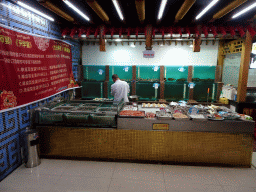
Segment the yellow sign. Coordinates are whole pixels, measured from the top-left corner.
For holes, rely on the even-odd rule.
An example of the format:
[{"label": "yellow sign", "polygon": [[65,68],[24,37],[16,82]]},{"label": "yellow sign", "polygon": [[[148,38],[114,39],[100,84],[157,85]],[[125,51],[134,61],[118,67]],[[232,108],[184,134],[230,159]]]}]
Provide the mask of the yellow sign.
[{"label": "yellow sign", "polygon": [[153,130],[169,130],[169,124],[153,124]]}]

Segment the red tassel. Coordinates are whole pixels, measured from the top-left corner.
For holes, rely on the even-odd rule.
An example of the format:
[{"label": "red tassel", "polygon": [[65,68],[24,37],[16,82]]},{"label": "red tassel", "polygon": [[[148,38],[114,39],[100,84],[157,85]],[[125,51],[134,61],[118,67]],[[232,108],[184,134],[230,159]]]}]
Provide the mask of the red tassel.
[{"label": "red tassel", "polygon": [[208,30],[206,26],[205,25],[202,29],[202,31],[205,36],[206,39],[208,36]]},{"label": "red tassel", "polygon": [[256,34],[256,33],[253,28],[249,25],[248,27],[247,25],[247,29],[250,33],[253,38]]},{"label": "red tassel", "polygon": [[226,31],[224,27],[221,27],[219,28],[221,33],[222,33],[223,37],[222,35],[223,38],[226,34]]},{"label": "red tassel", "polygon": [[241,37],[244,37],[245,33],[242,27],[238,26],[240,27],[237,27],[237,29]]},{"label": "red tassel", "polygon": [[215,39],[218,34],[216,31],[216,28],[215,27],[211,27],[211,31],[214,36]]},{"label": "red tassel", "polygon": [[99,28],[98,27],[95,29],[94,38],[98,38],[97,37],[99,33]]},{"label": "red tassel", "polygon": [[65,36],[69,33],[70,29],[69,28],[65,28],[62,33],[62,36]]}]

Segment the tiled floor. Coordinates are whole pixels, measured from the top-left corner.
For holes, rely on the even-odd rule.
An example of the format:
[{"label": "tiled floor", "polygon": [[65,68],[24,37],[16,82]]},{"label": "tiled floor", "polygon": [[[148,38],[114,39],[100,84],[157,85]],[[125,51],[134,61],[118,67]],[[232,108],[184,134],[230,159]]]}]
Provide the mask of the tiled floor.
[{"label": "tiled floor", "polygon": [[[83,161],[56,160],[42,159],[42,163],[38,167],[32,168],[26,168],[22,165],[0,183],[0,192],[85,192],[151,192],[155,191],[172,192],[256,192],[256,168],[232,168],[210,167],[188,166],[167,165],[155,164],[141,164],[131,163],[109,162]],[[256,165],[256,153],[253,154],[253,164]]]}]

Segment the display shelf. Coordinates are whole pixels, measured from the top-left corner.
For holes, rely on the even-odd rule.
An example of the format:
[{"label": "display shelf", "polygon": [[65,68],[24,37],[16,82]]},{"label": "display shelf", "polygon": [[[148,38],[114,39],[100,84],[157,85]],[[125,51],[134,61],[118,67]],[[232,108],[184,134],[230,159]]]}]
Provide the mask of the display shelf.
[{"label": "display shelf", "polygon": [[184,100],[188,100],[189,93],[188,82],[165,82],[165,92],[164,98],[169,101],[175,101]]},{"label": "display shelf", "polygon": [[209,96],[208,101],[210,102],[214,102],[216,101],[217,91],[217,83],[205,82],[195,82],[194,92],[193,99],[197,101],[207,101],[207,92],[209,87]]},{"label": "display shelf", "polygon": [[149,80],[156,81],[160,81],[160,66],[156,66],[158,67],[157,70],[154,70],[154,66],[136,66],[136,74],[137,80],[142,81],[151,81]]},{"label": "display shelf", "polygon": [[86,82],[82,82],[82,97],[83,99],[96,98],[103,98],[104,92],[104,83],[103,81],[93,82],[88,81]]},{"label": "display shelf", "polygon": [[132,66],[110,66],[109,69],[109,81],[113,82],[112,80],[112,76],[113,74],[117,74],[121,80],[127,81],[131,81],[132,79]]},{"label": "display shelf", "polygon": [[137,94],[139,96],[139,100],[147,100],[151,101],[149,100],[155,101],[153,100],[158,100],[160,96],[160,85],[156,90],[153,86],[153,84],[156,83],[160,84],[160,82],[137,82],[136,85],[136,96]]},{"label": "display shelf", "polygon": [[83,76],[85,81],[105,81],[105,75],[106,77],[105,71],[105,67],[103,64],[102,66],[96,65],[84,65],[83,68]]},{"label": "display shelf", "polygon": [[166,78],[167,82],[171,82],[176,81],[180,79],[186,79],[187,81],[188,73],[188,66],[166,66],[164,70],[164,77]]}]

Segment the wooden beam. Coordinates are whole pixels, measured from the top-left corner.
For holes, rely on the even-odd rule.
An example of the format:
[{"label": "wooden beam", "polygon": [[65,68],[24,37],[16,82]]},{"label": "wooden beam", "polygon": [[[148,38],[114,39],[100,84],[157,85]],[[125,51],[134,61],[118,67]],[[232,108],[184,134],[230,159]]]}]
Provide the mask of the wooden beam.
[{"label": "wooden beam", "polygon": [[105,38],[103,34],[104,34],[105,27],[106,26],[102,25],[100,27],[100,36],[99,34],[100,37],[99,42],[100,50],[101,52],[105,52],[106,51],[105,44]]},{"label": "wooden beam", "polygon": [[239,6],[248,1],[249,0],[236,0],[232,2],[222,9],[215,14],[213,15],[213,19],[210,21],[215,21],[213,20],[218,19],[222,17],[230,12]]},{"label": "wooden beam", "polygon": [[139,19],[141,23],[143,23],[145,19],[145,0],[135,0],[135,3]]},{"label": "wooden beam", "polygon": [[152,25],[147,25],[146,28],[146,44],[145,42],[146,46],[146,50],[152,50]]},{"label": "wooden beam", "polygon": [[175,22],[177,22],[183,18],[192,6],[196,1],[197,0],[185,0],[181,7],[177,13],[175,17]]},{"label": "wooden beam", "polygon": [[67,20],[67,21],[74,22],[74,18],[69,15],[50,2],[51,1],[45,0],[40,0],[37,2],[42,5],[56,14]]},{"label": "wooden beam", "polygon": [[109,18],[107,14],[106,13],[102,8],[97,2],[96,0],[86,0],[87,3],[94,11],[102,20],[103,21],[107,23],[109,23]]},{"label": "wooden beam", "polygon": [[192,82],[193,70],[193,66],[189,65],[191,66],[188,66],[188,75],[187,80],[188,82]]},{"label": "wooden beam", "polygon": [[165,99],[164,95],[165,89],[165,82],[164,81],[160,81],[160,99]]},{"label": "wooden beam", "polygon": [[[222,82],[223,71],[223,67],[225,55],[223,55],[224,41],[219,41],[218,56],[217,62],[217,66],[216,70],[218,70],[218,75],[216,72],[215,76],[215,82]],[[216,79],[217,76],[218,79]]]},{"label": "wooden beam", "polygon": [[200,51],[201,37],[199,36],[200,37],[195,37],[195,39],[193,41],[193,52],[200,52]]},{"label": "wooden beam", "polygon": [[164,66],[160,66],[160,81],[164,81]]},{"label": "wooden beam", "polygon": [[242,46],[242,50],[240,66],[239,78],[238,82],[237,97],[237,102],[245,102],[246,100],[247,84],[248,78],[248,74],[250,61],[250,57],[252,46],[252,38],[248,30],[247,30],[246,34],[246,38]]},{"label": "wooden beam", "polygon": [[136,67],[134,64],[132,67],[132,90],[131,91],[132,95],[136,95]]}]

